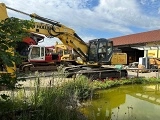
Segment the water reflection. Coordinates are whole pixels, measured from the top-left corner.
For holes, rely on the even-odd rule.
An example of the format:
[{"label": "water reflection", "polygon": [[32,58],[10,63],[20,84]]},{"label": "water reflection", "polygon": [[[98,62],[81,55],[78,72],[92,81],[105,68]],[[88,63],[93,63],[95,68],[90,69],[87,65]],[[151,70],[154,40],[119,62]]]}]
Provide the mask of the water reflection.
[{"label": "water reflection", "polygon": [[94,96],[93,100],[89,101],[87,101],[88,106],[82,109],[83,112],[88,116],[89,120],[159,120],[160,118],[160,84],[155,84],[157,85],[137,85],[123,86],[106,90],[102,90],[97,92]]}]

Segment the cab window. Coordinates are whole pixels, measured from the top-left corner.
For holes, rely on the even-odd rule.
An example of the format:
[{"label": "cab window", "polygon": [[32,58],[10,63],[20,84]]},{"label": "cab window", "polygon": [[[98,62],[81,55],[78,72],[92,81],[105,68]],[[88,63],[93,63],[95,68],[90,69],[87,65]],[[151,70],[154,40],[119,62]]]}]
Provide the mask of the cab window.
[{"label": "cab window", "polygon": [[108,55],[111,53],[113,48],[111,47],[113,46],[111,42],[109,42],[108,45],[107,51]]}]

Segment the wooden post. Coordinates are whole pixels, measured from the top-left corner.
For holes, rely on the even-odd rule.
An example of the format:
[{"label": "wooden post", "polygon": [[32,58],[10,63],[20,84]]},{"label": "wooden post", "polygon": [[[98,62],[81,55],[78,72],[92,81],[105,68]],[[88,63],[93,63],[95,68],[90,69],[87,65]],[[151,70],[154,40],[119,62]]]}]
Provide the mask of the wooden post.
[{"label": "wooden post", "polygon": [[139,69],[137,69],[137,79],[139,76]]}]

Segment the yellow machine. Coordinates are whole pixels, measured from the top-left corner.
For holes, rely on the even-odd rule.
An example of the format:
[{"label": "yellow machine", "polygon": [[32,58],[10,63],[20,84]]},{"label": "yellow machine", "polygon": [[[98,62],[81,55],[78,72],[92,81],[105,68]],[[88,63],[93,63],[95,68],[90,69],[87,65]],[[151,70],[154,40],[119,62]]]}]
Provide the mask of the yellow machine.
[{"label": "yellow machine", "polygon": [[72,55],[72,48],[70,48],[70,47],[65,45],[61,43],[56,42],[56,45],[54,46],[55,48],[55,53],[56,53],[60,54],[61,58],[61,60],[73,60]]},{"label": "yellow machine", "polygon": [[[0,66],[0,70],[1,68],[0,75],[3,74],[10,74],[11,76],[15,76],[16,68],[15,64],[13,61],[13,65],[14,66],[10,67],[6,65],[2,64],[1,60],[0,63],[1,63]],[[14,51],[13,53],[14,49],[12,48],[11,48],[6,51],[12,53],[12,55],[14,55]]]},{"label": "yellow machine", "polygon": [[[80,73],[86,76],[95,79],[99,79],[97,78],[103,79],[109,77],[126,77],[127,75],[127,71],[122,69],[123,70],[118,70],[114,68],[101,67],[104,65],[125,64],[127,63],[126,54],[119,53],[113,53],[113,42],[107,39],[103,38],[98,39],[90,40],[88,44],[85,43],[76,33],[73,29],[69,28],[62,24],[56,21],[36,15],[37,14],[30,14],[8,7],[3,3],[0,3],[0,14],[1,12],[0,19],[3,20],[7,18],[8,18],[6,10],[6,8],[26,15],[41,21],[43,22],[35,22],[34,28],[29,28],[28,32],[36,33],[45,35],[47,37],[52,38],[54,37],[59,38],[64,45],[71,47],[76,54],[83,60],[84,64],[79,66],[80,65],[70,67],[66,67],[65,70],[66,71],[70,73],[69,76],[71,76],[78,72],[82,72]],[[45,59],[44,54],[46,49],[41,46],[39,46],[39,56],[34,58],[33,56],[31,60],[43,60]],[[32,54],[32,49],[33,51],[34,47],[38,48],[38,46],[32,46],[30,50],[30,55]],[[28,57],[31,58],[30,56]]]},{"label": "yellow machine", "polygon": [[58,53],[60,55],[61,59],[61,64],[63,64],[67,66],[70,65],[82,65],[83,63],[84,62],[80,62],[78,59],[77,61],[78,55],[74,53],[72,48],[68,46],[63,44],[64,43],[58,43],[57,41],[55,47],[54,45],[55,49],[55,53]]},{"label": "yellow machine", "polygon": [[[15,63],[13,63],[13,67],[9,67],[5,65],[3,65],[2,61],[0,61],[1,65],[0,63],[0,67],[1,69],[0,74],[7,73],[12,74],[10,75],[14,75],[14,74],[16,70]],[[7,12],[6,11],[6,7],[5,9],[4,4],[1,4],[0,7],[0,23],[3,19],[4,21],[7,17],[8,18]],[[11,48],[7,50],[7,52],[11,52],[12,54],[13,56],[14,54],[13,50],[14,52],[13,48]]]}]

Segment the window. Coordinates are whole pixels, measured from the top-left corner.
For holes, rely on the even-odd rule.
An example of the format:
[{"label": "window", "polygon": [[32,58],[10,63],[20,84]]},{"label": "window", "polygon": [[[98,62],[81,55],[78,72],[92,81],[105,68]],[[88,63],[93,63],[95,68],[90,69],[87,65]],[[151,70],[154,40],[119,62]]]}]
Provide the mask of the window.
[{"label": "window", "polygon": [[95,42],[91,42],[89,48],[89,60],[91,61],[95,61],[97,57],[97,43]]},{"label": "window", "polygon": [[98,52],[98,58],[99,60],[103,60],[106,56],[106,51],[107,47],[106,42],[100,42]]},{"label": "window", "polygon": [[107,49],[106,42],[101,42],[99,45],[98,53],[106,53],[106,47]]},{"label": "window", "polygon": [[31,55],[31,59],[37,58],[40,57],[40,48],[38,47],[33,47],[32,50]]},{"label": "window", "polygon": [[41,57],[44,56],[44,47],[41,47]]},{"label": "window", "polygon": [[107,51],[108,55],[112,52],[112,43],[110,42],[108,42],[108,48],[107,50],[108,52]]}]

